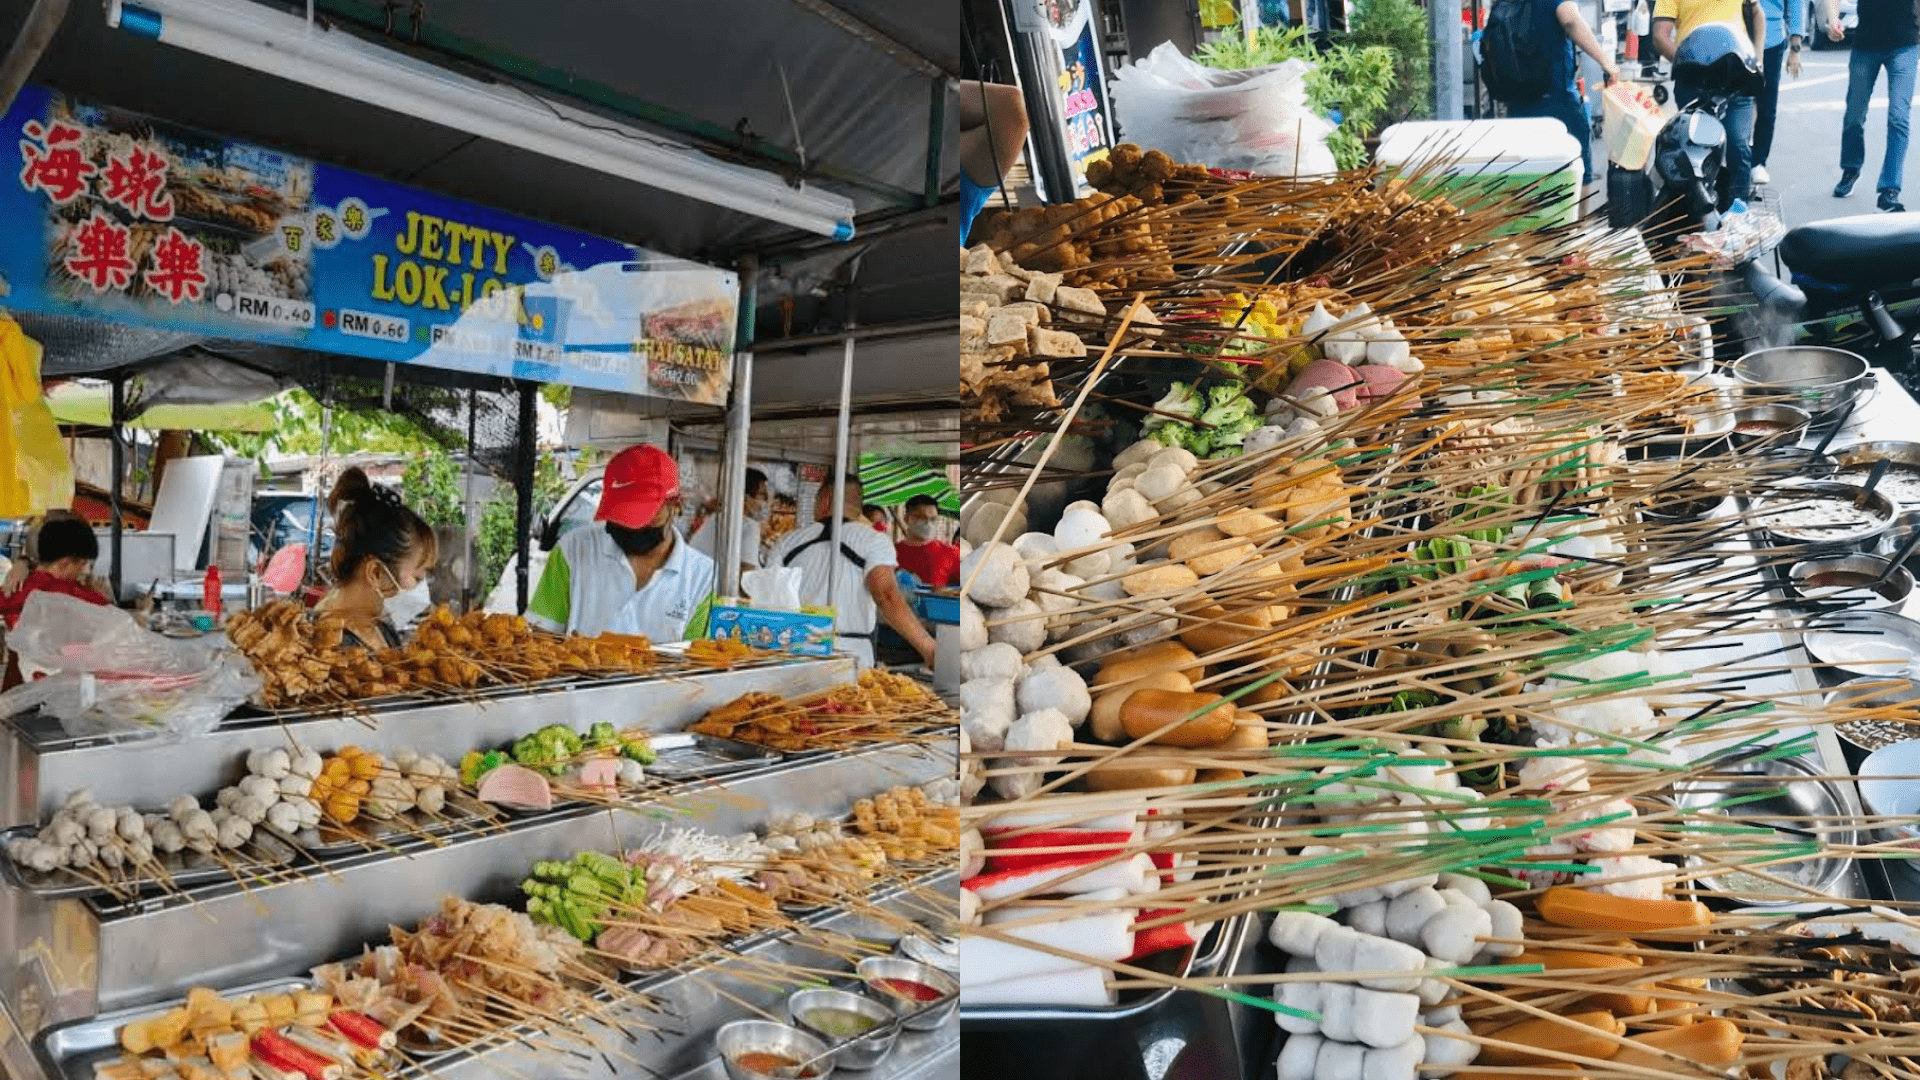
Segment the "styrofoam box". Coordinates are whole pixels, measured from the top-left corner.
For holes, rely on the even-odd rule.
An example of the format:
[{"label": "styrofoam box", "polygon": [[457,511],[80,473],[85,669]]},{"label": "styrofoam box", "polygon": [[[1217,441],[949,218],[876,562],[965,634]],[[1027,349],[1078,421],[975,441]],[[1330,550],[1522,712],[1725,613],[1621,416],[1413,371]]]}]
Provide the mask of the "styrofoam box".
[{"label": "styrofoam box", "polygon": [[1462,121],[1425,121],[1396,124],[1383,131],[1375,160],[1390,178],[1397,173],[1419,172],[1432,183],[1424,190],[1444,196],[1465,210],[1518,189],[1533,189],[1544,197],[1540,211],[1519,217],[1499,232],[1511,234],[1546,225],[1570,223],[1579,219],[1583,163],[1580,144],[1559,120],[1550,118]]}]

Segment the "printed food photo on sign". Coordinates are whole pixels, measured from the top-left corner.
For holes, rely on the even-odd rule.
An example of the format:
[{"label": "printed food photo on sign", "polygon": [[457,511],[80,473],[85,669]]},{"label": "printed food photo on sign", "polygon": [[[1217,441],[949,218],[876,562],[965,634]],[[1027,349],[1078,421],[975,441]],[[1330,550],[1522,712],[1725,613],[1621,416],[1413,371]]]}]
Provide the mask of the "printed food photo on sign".
[{"label": "printed food photo on sign", "polygon": [[16,113],[22,194],[41,200],[46,216],[45,287],[52,298],[78,305],[170,310],[184,321],[235,316],[297,327],[311,324],[312,269],[307,216],[313,188],[313,167],[302,159],[225,142],[116,110],[80,105],[60,96],[41,95],[38,108]]},{"label": "printed food photo on sign", "polygon": [[666,270],[647,275],[643,347],[647,357],[650,394],[706,404],[724,404],[730,379],[736,308],[735,296],[716,289],[712,275]]}]

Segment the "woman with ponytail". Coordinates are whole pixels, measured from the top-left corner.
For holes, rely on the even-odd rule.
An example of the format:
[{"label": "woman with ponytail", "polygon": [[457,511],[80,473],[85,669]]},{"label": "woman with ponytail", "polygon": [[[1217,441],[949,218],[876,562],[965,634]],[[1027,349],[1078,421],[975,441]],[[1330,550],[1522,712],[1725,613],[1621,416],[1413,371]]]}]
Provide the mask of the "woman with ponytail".
[{"label": "woman with ponytail", "polygon": [[330,563],[334,584],[316,607],[316,613],[336,615],[344,620],[347,633],[346,645],[360,645],[374,650],[399,646],[401,636],[385,613],[388,604],[423,581],[435,565],[437,550],[433,530],[390,489],[373,484],[357,466],[342,473],[327,501],[335,520],[335,540]]}]

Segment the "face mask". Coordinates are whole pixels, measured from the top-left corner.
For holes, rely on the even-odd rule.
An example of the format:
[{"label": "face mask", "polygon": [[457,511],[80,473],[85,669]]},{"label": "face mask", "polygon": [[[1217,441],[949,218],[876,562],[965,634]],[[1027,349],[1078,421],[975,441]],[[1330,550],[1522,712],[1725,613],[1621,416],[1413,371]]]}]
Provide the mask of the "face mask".
[{"label": "face mask", "polygon": [[432,605],[428,582],[423,579],[411,588],[386,599],[384,603],[384,617],[397,628],[403,628],[413,625]]},{"label": "face mask", "polygon": [[641,555],[650,554],[658,549],[665,541],[671,522],[667,524],[658,526],[651,526],[635,531],[635,536],[639,551],[628,553]]},{"label": "face mask", "polygon": [[936,524],[933,520],[916,519],[908,523],[907,530],[910,536],[915,539],[923,542],[930,540],[935,536]]},{"label": "face mask", "polygon": [[770,519],[772,510],[771,502],[761,502],[748,516],[753,520],[760,523],[764,523]]}]

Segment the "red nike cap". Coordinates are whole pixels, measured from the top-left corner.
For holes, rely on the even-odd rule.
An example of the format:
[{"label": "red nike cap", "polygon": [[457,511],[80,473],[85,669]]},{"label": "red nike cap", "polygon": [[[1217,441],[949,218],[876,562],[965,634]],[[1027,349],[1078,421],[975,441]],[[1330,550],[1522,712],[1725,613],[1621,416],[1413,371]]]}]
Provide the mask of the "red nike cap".
[{"label": "red nike cap", "polygon": [[603,487],[595,519],[632,529],[648,528],[664,504],[680,496],[677,464],[669,455],[654,446],[644,444],[626,448],[610,460],[604,472]]}]

